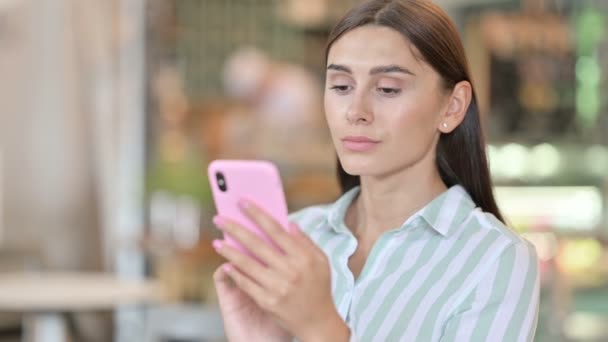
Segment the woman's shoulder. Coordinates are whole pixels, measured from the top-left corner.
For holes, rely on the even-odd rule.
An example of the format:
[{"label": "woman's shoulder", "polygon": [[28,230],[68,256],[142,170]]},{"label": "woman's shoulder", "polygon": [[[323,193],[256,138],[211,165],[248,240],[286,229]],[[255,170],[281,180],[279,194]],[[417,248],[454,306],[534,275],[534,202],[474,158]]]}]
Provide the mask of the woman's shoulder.
[{"label": "woman's shoulder", "polygon": [[513,286],[521,285],[523,291],[527,291],[529,296],[535,290],[539,280],[539,261],[536,249],[532,243],[523,236],[509,227],[509,226],[498,219],[492,214],[478,208],[472,211],[465,224],[462,225],[455,244],[460,248],[474,241],[472,249],[483,251],[484,255],[480,262],[470,285],[480,291],[491,291],[498,284]]},{"label": "woman's shoulder", "polygon": [[479,209],[472,212],[472,221],[481,227],[486,230],[492,231],[499,235],[502,238],[512,243],[522,243],[525,239],[517,232],[508,226],[508,222],[504,223],[491,213],[483,211]]},{"label": "woman's shoulder", "polygon": [[497,245],[502,246],[499,260],[505,257],[512,257],[515,253],[521,262],[535,263],[538,259],[536,249],[532,243],[519,233],[508,226],[490,213],[479,210],[472,211],[472,216],[468,226],[471,234],[481,229],[485,233],[487,233],[487,237],[493,239]]}]

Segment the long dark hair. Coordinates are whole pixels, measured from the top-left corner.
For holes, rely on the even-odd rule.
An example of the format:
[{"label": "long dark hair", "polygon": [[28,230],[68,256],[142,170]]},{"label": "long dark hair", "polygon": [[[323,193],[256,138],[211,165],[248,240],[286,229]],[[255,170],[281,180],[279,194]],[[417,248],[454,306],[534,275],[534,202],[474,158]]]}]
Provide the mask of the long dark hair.
[{"label": "long dark hair", "polygon": [[[422,58],[440,74],[447,89],[452,89],[458,82],[465,81],[472,82],[464,49],[457,30],[447,14],[438,6],[427,0],[370,0],[352,9],[341,19],[330,33],[326,47],[325,61],[333,43],[344,34],[358,27],[370,24],[389,27],[401,33],[418,49]],[[461,124],[449,134],[441,134],[437,147],[436,162],[442,180],[448,187],[458,184],[464,187],[477,205],[484,211],[491,213],[504,223],[503,218],[493,196],[491,181],[485,149],[485,141],[481,125],[476,96],[474,90],[471,103]],[[342,193],[360,184],[360,177],[346,173],[338,159],[337,171]]]}]

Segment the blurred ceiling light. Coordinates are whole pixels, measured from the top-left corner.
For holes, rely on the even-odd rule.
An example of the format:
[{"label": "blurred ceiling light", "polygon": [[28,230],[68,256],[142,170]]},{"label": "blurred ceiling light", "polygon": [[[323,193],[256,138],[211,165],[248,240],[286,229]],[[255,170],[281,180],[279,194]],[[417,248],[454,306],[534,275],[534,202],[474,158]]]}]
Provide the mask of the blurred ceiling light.
[{"label": "blurred ceiling light", "polygon": [[560,153],[552,144],[544,143],[534,147],[530,153],[530,160],[531,160],[529,172],[539,177],[547,177],[555,174],[558,170],[560,166]]},{"label": "blurred ceiling light", "polygon": [[521,178],[525,173],[526,167],[528,163],[528,150],[523,146],[519,144],[512,143],[504,146],[501,149],[500,156],[501,154],[501,161],[500,165],[502,169],[505,176],[511,178]]},{"label": "blurred ceiling light", "polygon": [[584,158],[586,165],[593,174],[600,176],[608,174],[608,150],[604,146],[598,145],[593,145],[586,150]]},{"label": "blurred ceiling light", "polygon": [[499,186],[495,188],[496,199],[498,204],[510,221],[528,225],[528,229],[536,228],[539,224],[561,231],[590,231],[597,228],[601,221],[603,213],[603,196],[599,188],[594,186],[586,186],[582,187],[570,186],[561,187],[541,186],[536,187],[528,186],[509,187]]},{"label": "blurred ceiling light", "polygon": [[591,313],[579,312],[570,313],[564,321],[563,328],[563,335],[569,340],[601,341],[603,337],[608,336],[608,330],[606,327],[606,319],[599,315]]},{"label": "blurred ceiling light", "polygon": [[580,272],[588,269],[596,265],[600,259],[602,254],[602,246],[596,239],[581,239],[579,240],[572,240],[564,242],[562,249],[558,258],[558,264],[565,272]]},{"label": "blurred ceiling light", "polygon": [[490,169],[491,173],[493,177],[501,178],[504,176],[502,171],[500,153],[499,149],[493,145],[488,145],[487,150],[487,156]]}]

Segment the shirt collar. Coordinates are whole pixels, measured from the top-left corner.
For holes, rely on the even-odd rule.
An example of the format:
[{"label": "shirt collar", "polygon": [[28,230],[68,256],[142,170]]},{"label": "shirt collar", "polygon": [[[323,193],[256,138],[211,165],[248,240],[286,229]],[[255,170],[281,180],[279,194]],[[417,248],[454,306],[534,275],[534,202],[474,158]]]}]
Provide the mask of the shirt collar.
[{"label": "shirt collar", "polygon": [[430,227],[443,236],[448,237],[469,215],[476,206],[472,199],[465,189],[459,185],[454,185],[433,200],[418,212],[418,213]]},{"label": "shirt collar", "polygon": [[360,186],[355,186],[342,195],[330,208],[328,215],[328,221],[329,225],[334,231],[339,232],[350,232],[350,230],[346,227],[345,222],[345,218],[346,212],[349,206],[354,199],[360,191]]},{"label": "shirt collar", "polygon": [[[416,219],[421,218],[424,223],[444,237],[448,237],[468,216],[476,206],[467,191],[461,185],[454,185],[434,199],[404,222],[397,230],[403,229]],[[330,227],[336,232],[350,232],[344,222],[347,209],[351,203],[360,191],[360,186],[356,186],[345,193],[335,202],[330,207],[328,214],[328,222]]]}]

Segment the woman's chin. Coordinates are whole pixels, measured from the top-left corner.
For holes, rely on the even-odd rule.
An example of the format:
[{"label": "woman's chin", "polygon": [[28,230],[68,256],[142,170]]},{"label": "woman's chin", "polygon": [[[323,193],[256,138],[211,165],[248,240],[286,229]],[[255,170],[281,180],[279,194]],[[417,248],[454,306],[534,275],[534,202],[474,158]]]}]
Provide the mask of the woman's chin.
[{"label": "woman's chin", "polygon": [[342,166],[345,172],[350,175],[357,176],[362,176],[374,174],[374,172],[378,165],[373,165],[369,162],[348,160],[343,160],[345,161],[341,161]]}]

